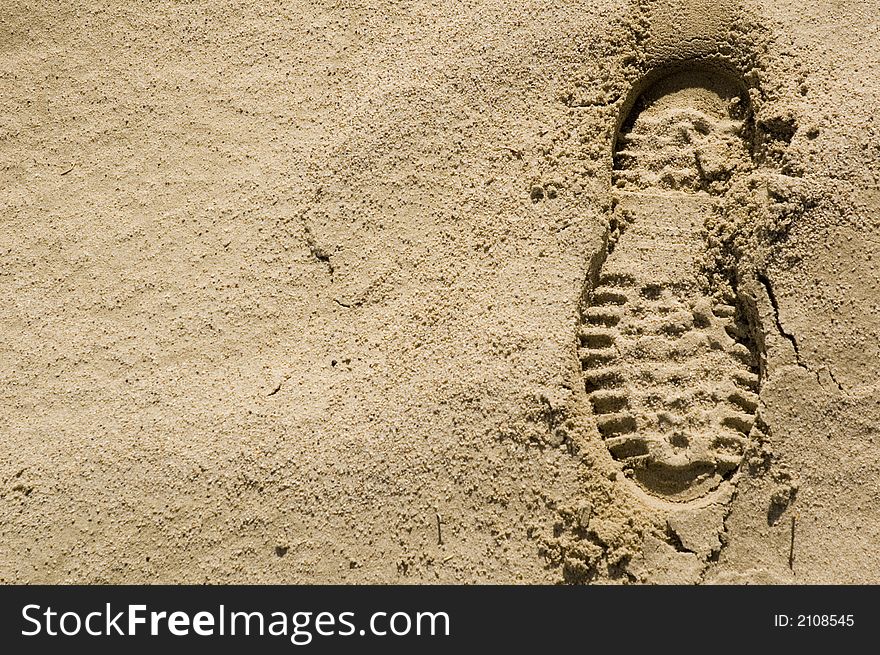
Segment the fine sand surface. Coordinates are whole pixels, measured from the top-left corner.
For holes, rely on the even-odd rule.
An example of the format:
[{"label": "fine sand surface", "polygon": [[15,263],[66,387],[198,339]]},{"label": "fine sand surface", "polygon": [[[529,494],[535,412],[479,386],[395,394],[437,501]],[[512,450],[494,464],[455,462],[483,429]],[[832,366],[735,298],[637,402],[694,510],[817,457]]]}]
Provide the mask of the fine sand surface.
[{"label": "fine sand surface", "polygon": [[594,0],[452,0],[3,2],[0,28],[0,583],[292,582],[471,583],[880,583],[880,66],[880,1]]}]

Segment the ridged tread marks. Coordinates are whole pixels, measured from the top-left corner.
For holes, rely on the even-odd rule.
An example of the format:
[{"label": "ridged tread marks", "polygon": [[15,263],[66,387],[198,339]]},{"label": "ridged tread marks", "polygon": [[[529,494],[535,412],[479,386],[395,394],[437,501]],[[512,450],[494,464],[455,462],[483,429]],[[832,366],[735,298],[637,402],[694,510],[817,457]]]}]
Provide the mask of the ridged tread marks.
[{"label": "ridged tread marks", "polygon": [[673,75],[645,93],[618,139],[613,180],[617,195],[616,211],[626,215],[615,223],[624,227],[598,273],[578,330],[578,355],[599,432],[612,455],[647,492],[672,501],[688,501],[710,492],[737,469],[747,448],[759,403],[760,375],[758,356],[745,310],[729,292],[709,288],[699,270],[705,250],[704,223],[713,210],[713,195],[722,192],[727,179],[751,164],[744,137],[744,100],[734,82],[702,73]]}]

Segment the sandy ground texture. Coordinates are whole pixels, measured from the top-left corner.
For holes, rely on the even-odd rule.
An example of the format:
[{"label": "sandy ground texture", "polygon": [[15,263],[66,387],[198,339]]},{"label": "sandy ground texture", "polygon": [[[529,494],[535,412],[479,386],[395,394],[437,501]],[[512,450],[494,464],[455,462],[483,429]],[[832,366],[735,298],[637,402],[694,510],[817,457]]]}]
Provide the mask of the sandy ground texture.
[{"label": "sandy ground texture", "polygon": [[3,0],[0,20],[0,582],[820,583],[880,582],[880,22],[879,1],[591,0],[552,3],[534,0],[159,1],[63,2]]}]

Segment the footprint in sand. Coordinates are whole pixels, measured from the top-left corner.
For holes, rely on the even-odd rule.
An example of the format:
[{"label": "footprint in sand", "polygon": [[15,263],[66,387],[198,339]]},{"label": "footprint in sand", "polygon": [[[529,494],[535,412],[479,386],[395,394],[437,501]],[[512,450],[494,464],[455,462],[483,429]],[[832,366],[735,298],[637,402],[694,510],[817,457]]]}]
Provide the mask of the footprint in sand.
[{"label": "footprint in sand", "polygon": [[706,222],[734,178],[753,169],[749,145],[752,117],[744,87],[725,73],[707,70],[683,70],[661,79],[642,92],[619,132],[614,153],[613,181],[615,201],[607,256],[588,295],[579,331],[579,352],[586,387],[601,437],[628,477],[649,495],[666,501],[687,502],[706,496],[732,477],[741,464],[755,419],[761,376],[754,324],[733,290],[717,288],[705,272]]}]

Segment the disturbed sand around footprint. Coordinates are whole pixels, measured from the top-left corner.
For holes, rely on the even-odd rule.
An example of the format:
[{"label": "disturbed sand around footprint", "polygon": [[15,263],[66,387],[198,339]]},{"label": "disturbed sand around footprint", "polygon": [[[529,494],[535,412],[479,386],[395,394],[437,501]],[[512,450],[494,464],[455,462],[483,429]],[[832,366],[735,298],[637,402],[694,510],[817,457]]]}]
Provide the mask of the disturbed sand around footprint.
[{"label": "disturbed sand around footprint", "polygon": [[564,2],[205,2],[7,2],[0,14],[0,298],[0,582],[248,582],[880,583],[880,2],[684,0]]}]

